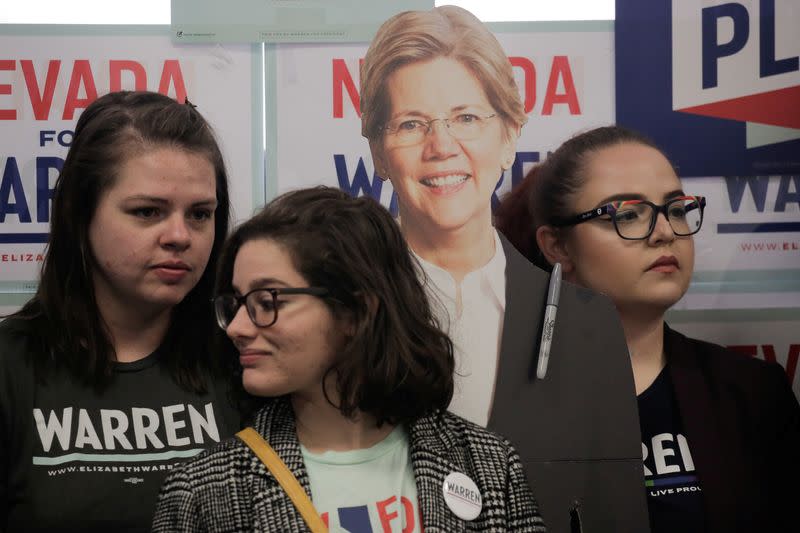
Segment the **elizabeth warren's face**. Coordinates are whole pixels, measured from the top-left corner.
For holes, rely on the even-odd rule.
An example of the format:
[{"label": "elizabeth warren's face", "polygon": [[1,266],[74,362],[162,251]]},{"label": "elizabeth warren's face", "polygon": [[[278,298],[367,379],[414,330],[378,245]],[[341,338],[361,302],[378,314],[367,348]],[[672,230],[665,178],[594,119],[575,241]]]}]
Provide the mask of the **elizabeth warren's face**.
[{"label": "elizabeth warren's face", "polygon": [[[485,120],[479,137],[469,140],[459,140],[452,136],[443,121],[436,121],[422,143],[411,146],[393,146],[388,131],[372,148],[379,174],[390,179],[399,198],[401,220],[405,231],[450,231],[474,225],[480,227],[491,224],[491,196],[501,176],[503,161],[513,160],[516,136],[511,134],[500,116]],[[407,118],[427,121],[466,114],[484,117],[497,112],[490,104],[481,83],[463,64],[451,58],[441,57],[432,60],[408,64],[393,72],[386,83],[390,105],[389,121]]]}]

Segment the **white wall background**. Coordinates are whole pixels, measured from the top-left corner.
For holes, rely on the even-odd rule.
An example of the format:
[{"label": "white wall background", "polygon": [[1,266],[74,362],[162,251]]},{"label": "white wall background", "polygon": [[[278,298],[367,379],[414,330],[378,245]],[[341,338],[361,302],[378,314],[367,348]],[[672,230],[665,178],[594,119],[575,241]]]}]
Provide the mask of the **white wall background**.
[{"label": "white wall background", "polygon": [[[118,2],[106,0],[0,0],[0,23],[73,24],[170,24],[170,0],[138,0],[134,2]],[[436,0],[435,5],[458,5],[470,11],[483,21],[535,21],[558,20],[614,20],[615,0]]]}]

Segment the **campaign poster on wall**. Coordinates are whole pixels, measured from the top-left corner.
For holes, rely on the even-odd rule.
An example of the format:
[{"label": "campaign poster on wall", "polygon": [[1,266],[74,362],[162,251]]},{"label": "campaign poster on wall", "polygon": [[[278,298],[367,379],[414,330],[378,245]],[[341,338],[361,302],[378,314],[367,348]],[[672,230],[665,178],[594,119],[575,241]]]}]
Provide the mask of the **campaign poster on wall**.
[{"label": "campaign poster on wall", "polygon": [[[390,181],[381,181],[376,175],[367,140],[361,136],[361,118],[359,106],[359,66],[369,45],[352,43],[327,45],[307,44],[279,44],[267,51],[267,77],[275,76],[275,100],[267,103],[267,196],[296,188],[320,184],[338,187],[356,196],[369,195],[379,200],[396,216],[397,200]],[[510,59],[528,120],[517,143],[516,158],[510,168],[498,176],[497,188],[492,200],[494,204],[538,162],[565,140],[579,131],[614,122],[612,30],[611,22],[596,22],[489,24]]]},{"label": "campaign poster on wall", "polygon": [[100,95],[121,89],[158,91],[183,102],[187,97],[214,127],[228,168],[234,217],[240,219],[249,216],[254,206],[263,203],[263,194],[257,191],[263,185],[260,122],[253,111],[260,109],[261,88],[253,69],[260,70],[260,56],[252,45],[175,45],[170,40],[168,27],[125,27],[31,26],[4,26],[0,32],[0,134],[3,141],[0,151],[0,294],[31,293],[35,288],[49,229],[49,215],[54,185],[72,140],[75,123],[83,110]]},{"label": "campaign poster on wall", "polygon": [[615,29],[617,122],[649,134],[666,152],[683,176],[758,176],[800,173],[800,34],[797,30],[800,6],[796,0],[758,0],[689,2],[676,0],[617,0]]},{"label": "campaign poster on wall", "polygon": [[707,197],[702,229],[694,236],[695,248],[695,263],[693,281],[688,294],[676,305],[676,309],[735,309],[800,308],[800,203],[800,176],[790,175],[771,176],[724,176],[683,179],[683,188],[687,193]]},{"label": "campaign poster on wall", "polygon": [[633,0],[616,1],[615,41],[617,122],[645,133],[663,149],[684,181],[684,189],[708,197],[703,229],[695,237],[697,253],[693,285],[677,308],[686,309],[800,307],[800,36],[795,27],[800,17],[800,5],[791,0],[762,0],[690,2],[659,0],[644,3]]}]

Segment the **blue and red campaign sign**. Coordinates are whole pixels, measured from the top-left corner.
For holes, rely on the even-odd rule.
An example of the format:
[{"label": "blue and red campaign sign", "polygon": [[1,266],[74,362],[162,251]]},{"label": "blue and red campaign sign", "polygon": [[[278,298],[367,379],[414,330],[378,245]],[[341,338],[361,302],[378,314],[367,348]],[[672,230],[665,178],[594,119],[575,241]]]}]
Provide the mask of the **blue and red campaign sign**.
[{"label": "blue and red campaign sign", "polygon": [[655,140],[677,166],[681,176],[759,175],[794,174],[800,173],[800,31],[800,2],[793,0],[688,1],[684,0],[617,0],[615,30],[616,84],[616,114],[618,123],[642,131]]}]

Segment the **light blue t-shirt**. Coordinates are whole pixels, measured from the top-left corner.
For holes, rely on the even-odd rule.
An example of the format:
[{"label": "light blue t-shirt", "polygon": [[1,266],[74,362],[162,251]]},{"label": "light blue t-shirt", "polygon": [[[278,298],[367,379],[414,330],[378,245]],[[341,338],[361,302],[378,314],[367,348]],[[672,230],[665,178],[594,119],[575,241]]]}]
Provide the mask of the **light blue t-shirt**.
[{"label": "light blue t-shirt", "polygon": [[408,435],[399,425],[383,440],[370,448],[343,452],[330,451],[319,454],[309,452],[305,447],[301,446],[303,457],[310,482],[313,504],[331,532],[368,533],[418,533],[422,531],[415,481],[410,458]]}]

